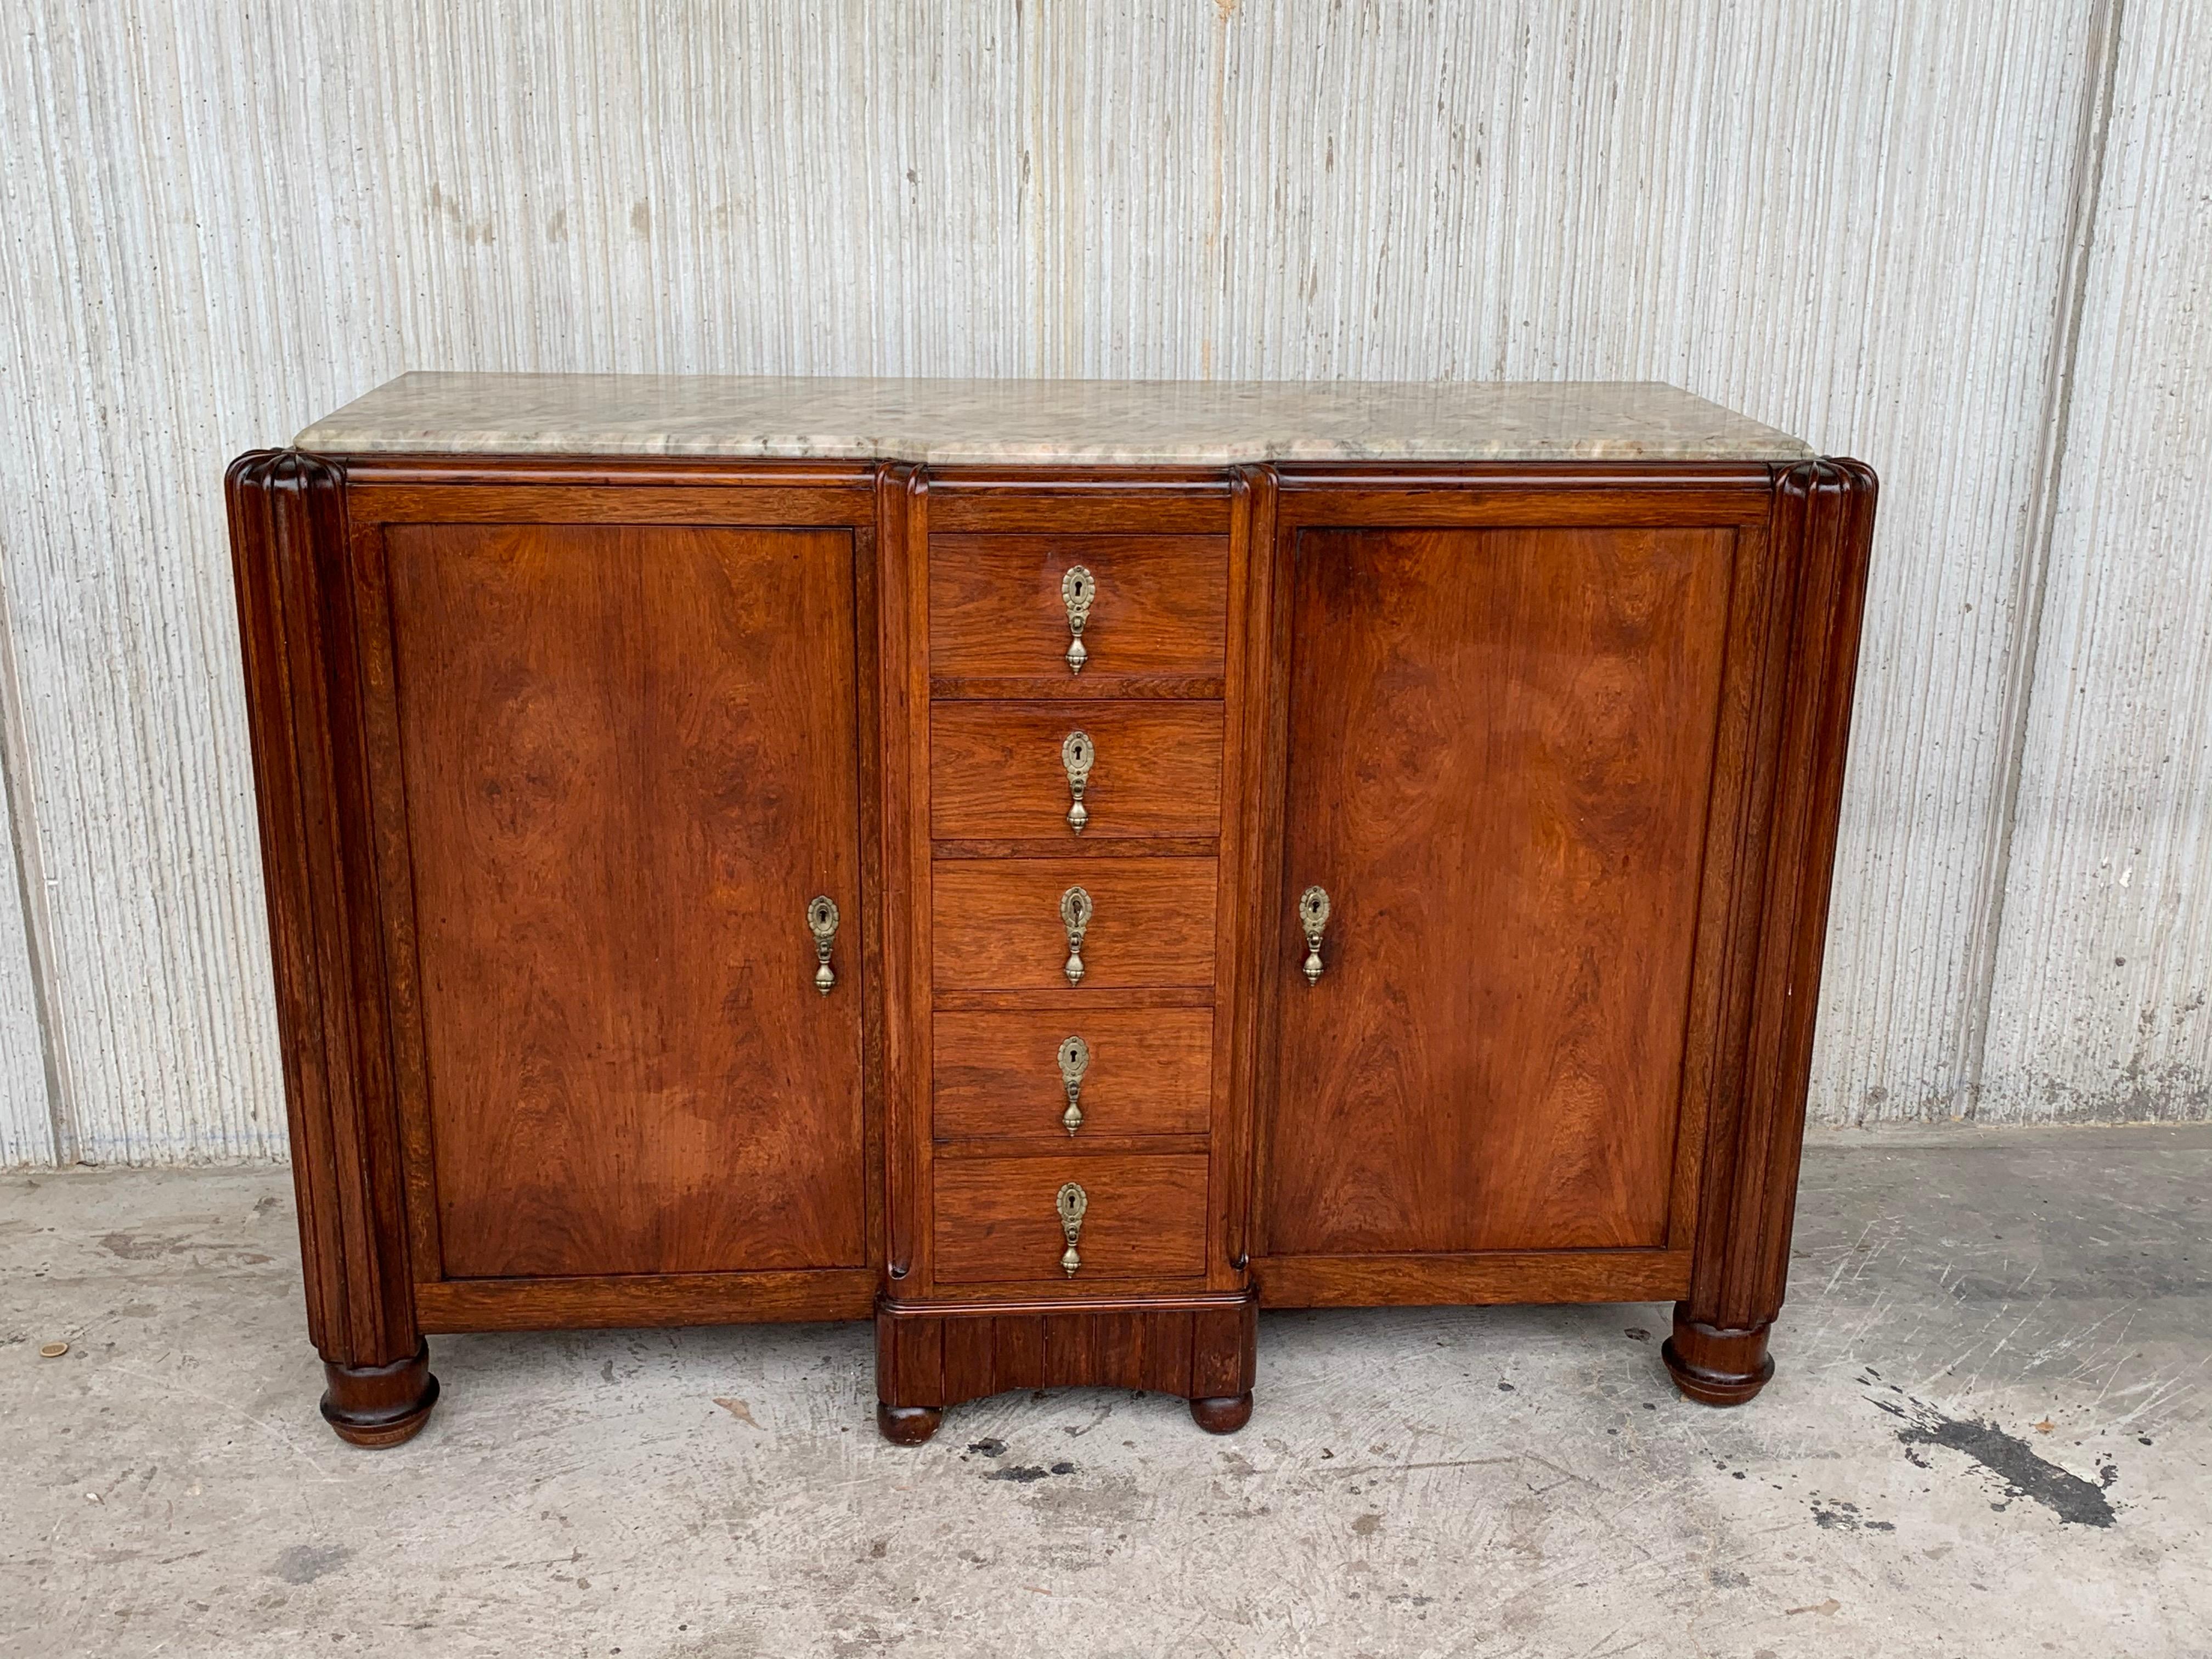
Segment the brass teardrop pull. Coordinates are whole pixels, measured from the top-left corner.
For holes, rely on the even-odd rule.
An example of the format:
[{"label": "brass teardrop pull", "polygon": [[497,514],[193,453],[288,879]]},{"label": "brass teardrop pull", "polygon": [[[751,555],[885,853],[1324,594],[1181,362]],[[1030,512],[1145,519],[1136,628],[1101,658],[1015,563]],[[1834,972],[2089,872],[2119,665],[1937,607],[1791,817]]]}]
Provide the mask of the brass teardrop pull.
[{"label": "brass teardrop pull", "polygon": [[1080,729],[1069,732],[1063,739],[1060,754],[1073,801],[1066,818],[1074,834],[1080,836],[1088,822],[1089,813],[1084,799],[1095,756],[1095,747],[1090,736]]},{"label": "brass teardrop pull", "polygon": [[1065,657],[1073,673],[1079,675],[1089,656],[1083,637],[1097,590],[1096,580],[1085,567],[1076,564],[1063,574],[1061,593],[1072,640]]},{"label": "brass teardrop pull", "polygon": [[1079,1035],[1069,1035],[1060,1046],[1057,1059],[1066,1098],[1066,1106],[1060,1121],[1072,1138],[1084,1121],[1080,1104],[1081,1086],[1091,1062],[1091,1052],[1084,1038]]},{"label": "brass teardrop pull", "polygon": [[1078,1248],[1084,1219],[1087,1208],[1087,1194],[1080,1185],[1071,1182],[1060,1188],[1055,1202],[1066,1247],[1060,1262],[1065,1272],[1071,1279],[1082,1265]]},{"label": "brass teardrop pull", "polygon": [[1310,985],[1316,983],[1325,969],[1320,952],[1324,931],[1331,913],[1330,896],[1321,887],[1315,884],[1305,890],[1298,902],[1298,914],[1308,946],[1308,953],[1304,964],[1304,973]]},{"label": "brass teardrop pull", "polygon": [[807,908],[806,922],[813,938],[817,956],[817,967],[814,978],[815,988],[824,996],[830,994],[837,980],[830,963],[831,950],[840,921],[837,908],[829,896],[823,895],[811,899]]},{"label": "brass teardrop pull", "polygon": [[1060,902],[1060,913],[1066,932],[1068,952],[1063,972],[1071,985],[1079,984],[1084,976],[1085,966],[1081,954],[1088,927],[1095,912],[1091,897],[1079,884],[1066,890]]}]

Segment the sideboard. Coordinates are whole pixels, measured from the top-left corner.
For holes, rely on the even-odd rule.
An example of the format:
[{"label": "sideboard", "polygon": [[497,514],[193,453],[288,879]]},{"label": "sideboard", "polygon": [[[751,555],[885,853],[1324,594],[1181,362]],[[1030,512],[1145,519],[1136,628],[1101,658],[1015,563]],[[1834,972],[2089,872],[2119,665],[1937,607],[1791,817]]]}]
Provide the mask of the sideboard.
[{"label": "sideboard", "polygon": [[228,485],[310,1332],[325,1364],[325,1418],[359,1445],[407,1439],[436,1401],[428,1334],[873,1317],[881,1431],[919,1443],[951,1405],[1006,1389],[1096,1383],[1182,1395],[1203,1428],[1231,1431],[1252,1412],[1259,1308],[1671,1300],[1664,1363],[1686,1395],[1731,1405],[1761,1389],[1784,1280],[1875,483],[1869,470],[1666,386],[992,382],[413,374],[232,467]]}]

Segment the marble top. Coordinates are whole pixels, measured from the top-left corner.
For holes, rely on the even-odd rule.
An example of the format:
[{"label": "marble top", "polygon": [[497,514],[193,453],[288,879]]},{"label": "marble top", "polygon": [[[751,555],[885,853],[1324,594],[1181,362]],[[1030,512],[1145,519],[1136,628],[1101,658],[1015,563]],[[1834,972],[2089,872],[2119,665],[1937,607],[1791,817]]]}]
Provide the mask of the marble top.
[{"label": "marble top", "polygon": [[1797,461],[1814,453],[1799,440],[1667,384],[1616,382],[1357,382],[964,380],[408,373],[301,431],[296,446],[330,455],[372,452],[544,453],[893,459],[938,465],[1073,463],[1219,465],[1241,462],[1376,460],[1734,459]]}]

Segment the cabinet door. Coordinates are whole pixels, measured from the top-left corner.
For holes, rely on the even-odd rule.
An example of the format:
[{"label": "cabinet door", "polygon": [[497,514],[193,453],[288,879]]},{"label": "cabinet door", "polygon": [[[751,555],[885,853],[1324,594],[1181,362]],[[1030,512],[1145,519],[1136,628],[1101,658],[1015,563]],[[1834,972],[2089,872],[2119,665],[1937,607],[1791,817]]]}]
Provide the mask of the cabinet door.
[{"label": "cabinet door", "polygon": [[[446,1279],[699,1273],[862,1266],[866,1259],[862,1092],[854,541],[851,531],[649,525],[408,523],[383,530],[419,980],[416,988],[437,1244]],[[806,911],[817,894],[838,906],[833,991],[820,994]]]},{"label": "cabinet door", "polygon": [[[1735,535],[1729,528],[1452,528],[1303,531],[1279,569],[1288,665],[1287,775],[1284,799],[1283,943],[1268,968],[1276,1025],[1272,1083],[1262,1096],[1261,1252],[1304,1256],[1642,1249],[1667,1245],[1700,885]],[[1325,888],[1330,905],[1317,983],[1299,971],[1307,951],[1292,909],[1309,884]]]}]

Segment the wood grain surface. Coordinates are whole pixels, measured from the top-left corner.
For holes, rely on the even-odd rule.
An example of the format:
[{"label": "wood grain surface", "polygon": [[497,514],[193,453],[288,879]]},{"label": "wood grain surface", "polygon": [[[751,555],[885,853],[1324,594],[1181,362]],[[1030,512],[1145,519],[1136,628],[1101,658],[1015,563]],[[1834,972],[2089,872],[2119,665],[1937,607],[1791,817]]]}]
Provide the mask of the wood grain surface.
[{"label": "wood grain surface", "polygon": [[[937,1282],[953,1285],[1032,1281],[1061,1294],[1081,1295],[1095,1284],[1132,1279],[1198,1278],[1204,1274],[1207,1159],[1204,1155],[1154,1156],[1115,1154],[1090,1158],[1063,1152],[1053,1155],[943,1160],[936,1165],[934,1237]],[[1078,1247],[1083,1265],[1072,1278],[1060,1266],[1066,1244],[1054,1201],[1062,1184],[1080,1183],[1089,1200]]]},{"label": "wood grain surface", "polygon": [[1333,901],[1318,985],[1302,981],[1303,939],[1288,922],[1272,963],[1281,1021],[1263,1173],[1266,1252],[1282,1255],[1656,1246],[1666,1242],[1690,975],[1734,538],[1712,528],[1305,532],[1293,556],[1283,902],[1319,883]]},{"label": "wood grain surface", "polygon": [[1263,1255],[1250,1264],[1266,1307],[1361,1307],[1657,1301],[1680,1297],[1689,1282],[1692,1267],[1689,1250],[1627,1249]]},{"label": "wood grain surface", "polygon": [[[1212,859],[939,860],[932,869],[933,982],[940,989],[1059,991],[1079,998],[1085,991],[1152,987],[1212,988],[1213,981],[1217,863]],[[1069,951],[1059,908],[1065,890],[1079,884],[1090,895],[1095,908],[1081,954],[1085,969],[1079,984],[1071,987],[1062,970]]]},{"label": "wood grain surface", "polygon": [[368,707],[356,590],[348,579],[344,475],[326,460],[290,451],[258,451],[238,458],[226,480],[261,844],[308,1333],[337,1385],[346,1371],[414,1375],[419,1399],[433,1395],[415,1316],[398,1099],[391,1036],[394,966],[379,948],[378,897],[367,789]]},{"label": "wood grain surface", "polygon": [[1772,496],[1768,580],[1759,586],[1756,688],[1747,712],[1762,765],[1746,790],[1747,849],[1732,899],[1734,987],[1705,1141],[1693,1279],[1677,1308],[1665,1358],[1686,1392],[1712,1403],[1738,1403],[1755,1395],[1771,1374],[1766,1334],[1784,1299],[1834,854],[1877,487],[1872,471],[1851,459],[1810,461],[1779,474]]},{"label": "wood grain surface", "polygon": [[[1079,702],[938,702],[931,712],[932,834],[940,839],[1037,838],[1055,843],[1085,843],[1148,837],[1218,836],[1222,806],[1223,710],[1219,702],[1092,701]],[[1062,755],[1063,739],[1079,729],[1091,738],[1096,753],[1083,799],[1088,817],[1079,837],[1066,820],[1073,796]]]},{"label": "wood grain surface", "polygon": [[1161,1297],[1152,1305],[1132,1304],[1073,1309],[919,1307],[886,1302],[878,1306],[877,1379],[879,1401],[896,1407],[935,1408],[1011,1389],[1079,1386],[1136,1389],[1196,1398],[1249,1394],[1255,1377],[1257,1295],[1249,1292],[1196,1300]]},{"label": "wood grain surface", "polygon": [[[386,534],[422,964],[421,990],[446,1276],[644,1274],[866,1265],[854,553],[849,531],[523,525],[392,526]],[[842,911],[834,993],[817,995],[805,908],[819,892]]]},{"label": "wood grain surface", "polygon": [[[970,679],[1041,678],[1107,696],[1128,689],[1123,682],[1148,676],[1222,676],[1224,664],[1227,600],[1226,537],[939,533],[929,542],[930,668],[933,674]],[[1097,588],[1083,638],[1090,657],[1080,675],[1070,673],[1064,658],[1072,640],[1060,586],[1065,571],[1079,563],[1091,571]]]},{"label": "wood grain surface", "polygon": [[1083,1123],[1073,1141],[1087,1145],[1110,1135],[1202,1134],[1208,1127],[1215,1016],[1210,1009],[1103,1010],[1070,1014],[1030,1011],[937,1013],[934,1019],[934,1133],[939,1138],[1019,1136],[1066,1139],[1060,1119],[1067,1101],[1056,1060],[1060,1044],[1069,1036],[1082,1036],[1091,1054],[1079,1096]]},{"label": "wood grain surface", "polygon": [[675,1327],[748,1322],[805,1322],[866,1317],[877,1291],[877,1274],[865,1267],[726,1273],[628,1273],[586,1277],[457,1279],[416,1286],[421,1327],[428,1332]]}]

